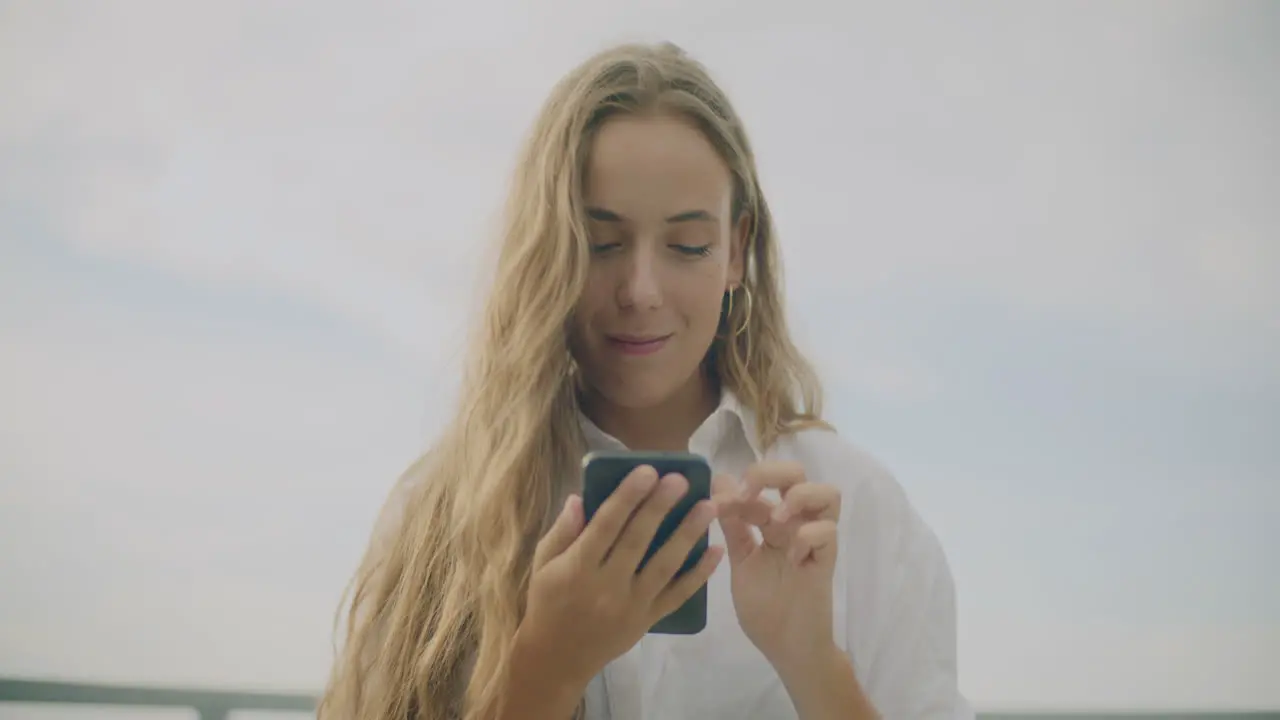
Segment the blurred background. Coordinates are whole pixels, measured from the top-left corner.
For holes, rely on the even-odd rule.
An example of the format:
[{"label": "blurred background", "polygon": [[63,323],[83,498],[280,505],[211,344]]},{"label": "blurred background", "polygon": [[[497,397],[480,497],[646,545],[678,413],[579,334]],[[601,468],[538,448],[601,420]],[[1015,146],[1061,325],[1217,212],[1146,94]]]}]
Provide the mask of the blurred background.
[{"label": "blurred background", "polygon": [[[890,466],[947,548],[959,591],[961,688],[980,710],[1280,710],[1280,2],[908,2],[888,3],[563,0],[220,2],[0,0],[0,678],[317,693],[329,668],[334,613],[386,491],[444,422],[457,383],[463,335],[486,277],[489,243],[519,142],[552,83],[588,54],[618,40],[674,40],[709,65],[746,119],[782,237],[792,322],[827,381],[829,414],[845,435]],[[183,717],[182,712],[0,704],[0,718]]]}]

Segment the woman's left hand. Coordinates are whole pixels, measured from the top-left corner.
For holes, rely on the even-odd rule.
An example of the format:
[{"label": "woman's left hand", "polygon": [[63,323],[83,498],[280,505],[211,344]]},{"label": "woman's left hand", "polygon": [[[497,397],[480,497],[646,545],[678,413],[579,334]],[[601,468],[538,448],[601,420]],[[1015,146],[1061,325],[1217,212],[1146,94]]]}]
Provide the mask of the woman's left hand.
[{"label": "woman's left hand", "polygon": [[[837,552],[837,523],[840,512],[840,493],[836,487],[807,482],[803,467],[795,463],[763,463],[750,467],[740,485],[725,477],[716,478],[717,504],[731,570],[732,597],[739,622],[746,635],[782,675],[834,644],[832,616],[832,583]],[[760,496],[765,487],[779,491],[782,501],[776,504]],[[752,526],[760,530],[760,541],[752,534]]]}]

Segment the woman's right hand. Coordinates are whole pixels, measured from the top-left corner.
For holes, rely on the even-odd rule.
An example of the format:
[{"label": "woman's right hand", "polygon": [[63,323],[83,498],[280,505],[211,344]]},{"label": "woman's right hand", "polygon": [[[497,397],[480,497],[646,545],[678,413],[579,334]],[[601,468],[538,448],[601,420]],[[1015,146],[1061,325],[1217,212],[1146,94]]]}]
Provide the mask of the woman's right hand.
[{"label": "woman's right hand", "polygon": [[674,577],[715,516],[716,507],[713,501],[699,501],[674,533],[640,571],[636,572],[664,517],[688,490],[687,480],[675,474],[659,479],[653,467],[643,466],[633,471],[602,505],[589,524],[585,523],[581,498],[571,495],[553,526],[536,547],[526,609],[517,639],[527,653],[564,672],[563,681],[573,687],[584,687],[610,661],[626,652],[659,620],[679,607],[708,580],[724,554],[723,547],[710,546],[696,566],[678,578]]}]

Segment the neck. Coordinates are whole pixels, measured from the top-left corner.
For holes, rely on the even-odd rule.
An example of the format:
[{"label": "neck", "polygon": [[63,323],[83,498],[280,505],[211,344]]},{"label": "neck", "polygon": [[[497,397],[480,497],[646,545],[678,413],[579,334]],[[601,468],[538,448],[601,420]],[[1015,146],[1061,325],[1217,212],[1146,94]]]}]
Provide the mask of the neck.
[{"label": "neck", "polygon": [[583,412],[602,430],[620,441],[629,449],[640,451],[662,451],[687,452],[690,438],[719,404],[718,389],[703,373],[697,373],[686,386],[658,405],[645,408],[629,408],[616,405],[594,391],[585,392],[582,402]]}]

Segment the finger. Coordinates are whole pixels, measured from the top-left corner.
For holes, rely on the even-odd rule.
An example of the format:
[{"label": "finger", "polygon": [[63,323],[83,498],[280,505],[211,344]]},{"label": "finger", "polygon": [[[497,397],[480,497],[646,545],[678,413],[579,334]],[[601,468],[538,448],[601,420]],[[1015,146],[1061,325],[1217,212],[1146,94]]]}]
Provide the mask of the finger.
[{"label": "finger", "polygon": [[803,518],[780,522],[772,518],[777,506],[763,497],[745,500],[735,496],[720,503],[719,516],[721,526],[725,533],[731,564],[735,564],[761,544],[751,532],[751,527],[757,528],[764,545],[773,549],[779,549],[787,546],[795,530],[804,522]]},{"label": "finger", "polygon": [[581,498],[576,495],[569,495],[561,511],[548,531],[536,546],[533,561],[533,570],[537,570],[569,548],[582,531],[584,525]]},{"label": "finger", "polygon": [[733,497],[719,503],[719,518],[722,529],[725,533],[731,564],[735,564],[761,544],[751,532],[751,525],[760,530],[760,538],[766,546],[775,549],[786,547],[795,531],[805,520],[795,519],[780,523],[773,520],[773,513],[776,507],[774,503],[759,497],[749,500]]},{"label": "finger", "polygon": [[653,604],[654,615],[650,622],[656,622],[677,609],[700,588],[705,585],[718,566],[725,553],[724,548],[717,546],[710,546],[695,567],[669,584],[657,597]]},{"label": "finger", "polygon": [[656,489],[641,505],[629,521],[612,549],[606,556],[604,563],[621,578],[633,576],[652,544],[660,524],[675,505],[688,491],[688,481],[678,474],[670,474],[663,478]]},{"label": "finger", "polygon": [[707,535],[707,531],[716,514],[716,505],[709,501],[701,501],[689,512],[676,530],[644,567],[638,578],[637,585],[638,591],[648,599],[652,599],[673,580],[679,570],[683,567],[696,544]]},{"label": "finger", "polygon": [[768,488],[776,489],[784,496],[793,487],[805,482],[806,478],[803,466],[798,463],[792,462],[773,461],[759,463],[748,468],[743,480],[742,498],[747,499],[752,499],[758,496],[763,489]]},{"label": "finger", "polygon": [[713,476],[711,489],[712,493],[712,498],[717,500],[728,499],[736,499],[742,492],[744,485],[736,478],[730,475],[721,473]]},{"label": "finger", "polygon": [[738,483],[732,476],[721,473],[716,473],[712,479],[712,496],[725,495],[736,491],[738,487]]},{"label": "finger", "polygon": [[745,499],[742,495],[744,486],[728,475],[716,475],[712,482],[712,498],[717,504],[718,518],[736,518],[754,525],[762,525],[766,523],[774,506],[768,499],[758,498]]},{"label": "finger", "polygon": [[837,523],[832,520],[820,520],[804,524],[798,528],[792,541],[788,553],[788,561],[797,566],[814,563],[828,565],[834,561],[838,546]]},{"label": "finger", "polygon": [[775,522],[783,523],[794,517],[802,517],[807,520],[820,519],[838,520],[840,514],[841,496],[837,487],[806,482],[792,487],[783,498],[781,503],[772,511],[771,519]]},{"label": "finger", "polygon": [[718,520],[724,536],[730,563],[735,566],[757,549],[758,542],[752,533],[750,524],[738,517],[726,517],[722,515]]},{"label": "finger", "polygon": [[797,531],[805,523],[802,519],[793,518],[786,522],[780,523],[772,521],[759,527],[762,542],[766,547],[776,550],[786,549],[790,546]]},{"label": "finger", "polygon": [[604,502],[588,523],[582,533],[582,551],[586,562],[601,563],[622,533],[634,511],[650,496],[657,484],[658,478],[656,470],[646,465],[634,469]]},{"label": "finger", "polygon": [[772,514],[775,509],[775,504],[764,498],[757,498],[746,500],[733,496],[717,500],[718,515],[723,518],[734,518],[759,527],[766,525],[771,521]]}]

